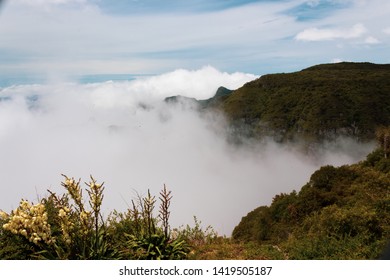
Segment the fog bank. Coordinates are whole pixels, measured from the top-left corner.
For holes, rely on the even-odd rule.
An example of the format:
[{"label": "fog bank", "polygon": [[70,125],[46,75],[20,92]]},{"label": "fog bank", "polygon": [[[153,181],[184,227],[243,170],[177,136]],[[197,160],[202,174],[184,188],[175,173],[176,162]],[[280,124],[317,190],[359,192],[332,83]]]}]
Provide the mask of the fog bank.
[{"label": "fog bank", "polygon": [[46,194],[46,188],[62,194],[60,173],[87,181],[91,174],[99,181],[104,181],[106,186],[103,207],[106,214],[113,210],[124,211],[136,193],[146,194],[148,189],[157,196],[164,183],[172,192],[171,224],[175,227],[192,223],[195,215],[205,227],[210,224],[221,234],[230,235],[235,225],[239,223],[241,217],[258,206],[270,203],[274,195],[297,189],[307,182],[312,172],[324,164],[347,164],[361,159],[373,146],[359,144],[345,139],[323,148],[316,159],[309,158],[292,147],[280,145],[270,141],[236,147],[227,143],[225,132],[226,124],[221,116],[196,112],[188,106],[167,104],[162,101],[167,96],[180,95],[202,99],[212,97],[219,86],[236,89],[256,76],[240,73],[222,73],[211,67],[205,67],[197,71],[179,70],[158,76],[142,78],[127,82],[109,82],[90,84],[64,83],[16,86],[0,89],[0,209],[9,211],[17,207],[21,197],[34,201]]}]

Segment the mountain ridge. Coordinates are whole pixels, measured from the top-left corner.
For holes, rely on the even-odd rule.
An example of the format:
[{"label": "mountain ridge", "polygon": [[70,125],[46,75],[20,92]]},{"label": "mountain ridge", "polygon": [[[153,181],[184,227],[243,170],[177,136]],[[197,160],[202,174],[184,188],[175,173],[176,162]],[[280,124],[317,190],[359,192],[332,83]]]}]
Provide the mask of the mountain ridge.
[{"label": "mountain ridge", "polygon": [[340,63],[317,65],[294,73],[268,74],[248,83],[236,90],[221,103],[220,107],[232,124],[238,127],[243,123],[250,127],[250,136],[258,137],[264,135],[271,136],[282,141],[291,140],[297,137],[316,140],[333,139],[339,136],[350,136],[361,140],[372,139],[376,128],[380,126],[386,126],[390,124],[390,86],[388,82],[390,78],[390,64],[381,65],[368,63]]},{"label": "mountain ridge", "polygon": [[221,87],[217,91],[213,97],[206,100],[190,100],[198,103],[200,110],[218,110],[226,116],[235,133],[241,137],[251,137],[255,138],[270,137],[279,142],[293,141],[297,139],[312,142],[320,142],[324,140],[333,140],[340,136],[348,136],[360,141],[368,141],[373,140],[375,131],[378,127],[390,125],[390,75],[390,64],[377,64],[366,62],[342,62],[338,63],[315,65],[296,72],[286,73],[267,74],[247,83],[235,90],[231,90]]}]

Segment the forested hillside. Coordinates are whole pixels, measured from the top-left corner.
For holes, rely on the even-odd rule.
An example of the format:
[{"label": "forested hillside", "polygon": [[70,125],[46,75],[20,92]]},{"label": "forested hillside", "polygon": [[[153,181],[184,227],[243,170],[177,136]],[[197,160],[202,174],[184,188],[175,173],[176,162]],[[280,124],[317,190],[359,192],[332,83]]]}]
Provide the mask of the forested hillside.
[{"label": "forested hillside", "polygon": [[366,160],[353,165],[337,167],[325,166],[313,173],[308,183],[299,190],[288,193],[282,193],[275,196],[270,206],[261,206],[247,214],[233,231],[233,239],[246,242],[253,242],[263,245],[271,245],[283,252],[286,257],[293,259],[374,259],[379,257],[385,245],[390,239],[390,159],[385,157],[384,149],[379,149],[368,155]]},{"label": "forested hillside", "polygon": [[206,107],[220,108],[227,117],[237,133],[246,136],[254,137],[271,136],[278,141],[290,141],[297,138],[311,141],[330,140],[340,136],[350,136],[359,140],[373,139],[375,130],[379,126],[386,126],[390,124],[390,64],[382,65],[368,63],[339,63],[313,66],[298,72],[265,75],[224,96],[218,96],[216,100],[209,100]]}]

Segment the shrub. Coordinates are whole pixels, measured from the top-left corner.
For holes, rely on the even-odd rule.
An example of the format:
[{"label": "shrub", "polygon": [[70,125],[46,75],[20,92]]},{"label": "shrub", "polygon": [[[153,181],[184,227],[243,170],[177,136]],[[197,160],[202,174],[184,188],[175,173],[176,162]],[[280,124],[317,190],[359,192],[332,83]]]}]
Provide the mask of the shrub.
[{"label": "shrub", "polygon": [[64,181],[61,185],[66,189],[66,193],[60,196],[50,191],[49,196],[34,204],[26,200],[21,201],[19,207],[9,214],[0,210],[0,242],[2,246],[0,250],[0,259],[117,259],[121,258],[134,259],[185,259],[189,250],[188,242],[182,235],[172,236],[169,225],[171,193],[165,186],[160,193],[160,199],[161,203],[158,216],[154,218],[155,197],[148,192],[148,196],[144,198],[139,197],[138,202],[132,201],[133,208],[124,213],[113,212],[105,221],[100,210],[103,200],[104,183],[99,184],[92,176],[87,184],[88,203],[84,202],[83,192],[79,181],[64,175]]},{"label": "shrub", "polygon": [[290,258],[297,259],[372,259],[378,256],[383,245],[381,239],[383,231],[375,211],[364,206],[357,206],[347,209],[334,205],[323,208],[321,212],[317,212],[305,219],[301,228],[297,228],[285,244]]},{"label": "shrub", "polygon": [[189,251],[189,247],[185,239],[181,235],[177,236],[173,236],[170,231],[169,220],[170,213],[169,208],[172,197],[171,192],[167,190],[165,184],[163,189],[160,193],[160,201],[159,214],[157,218],[154,217],[153,212],[156,201],[155,196],[152,196],[149,190],[146,198],[138,197],[138,202],[132,201],[133,209],[121,217],[125,217],[125,219],[120,220],[115,227],[122,228],[132,226],[133,230],[124,233],[125,241],[124,245],[120,250],[121,255],[125,258],[133,259],[172,260],[185,259]]}]

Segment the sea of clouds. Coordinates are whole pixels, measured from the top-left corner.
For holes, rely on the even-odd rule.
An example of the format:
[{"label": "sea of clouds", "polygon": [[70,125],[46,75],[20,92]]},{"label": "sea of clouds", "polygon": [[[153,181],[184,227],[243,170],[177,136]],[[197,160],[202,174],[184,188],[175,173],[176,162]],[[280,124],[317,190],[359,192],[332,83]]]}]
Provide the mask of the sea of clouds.
[{"label": "sea of clouds", "polygon": [[273,195],[299,189],[319,166],[326,164],[338,165],[351,163],[361,159],[372,149],[372,145],[365,145],[346,140],[324,146],[315,159],[300,153],[297,149],[271,141],[234,146],[226,140],[226,123],[221,115],[196,111],[193,107],[185,104],[165,104],[164,97],[179,95],[204,99],[212,97],[220,85],[234,90],[257,77],[253,75],[241,73],[224,73],[208,66],[195,71],[179,70],[153,77],[143,77],[130,81],[83,84],[67,82],[12,86],[0,89],[0,209],[7,211],[15,209],[22,198],[35,202],[46,195],[47,188],[58,193],[64,192],[60,185],[62,174],[88,181],[90,174],[99,181],[105,181],[105,195],[102,208],[106,214],[114,210],[125,211],[137,195],[145,195],[150,188],[152,194],[157,195],[165,183],[172,192],[171,223],[173,227],[189,224],[193,226],[193,216],[197,217],[205,227],[210,224],[218,233],[229,235],[242,217],[258,206],[271,203]]}]

